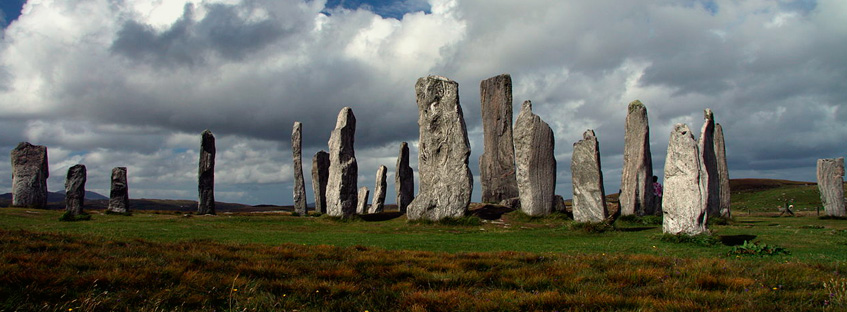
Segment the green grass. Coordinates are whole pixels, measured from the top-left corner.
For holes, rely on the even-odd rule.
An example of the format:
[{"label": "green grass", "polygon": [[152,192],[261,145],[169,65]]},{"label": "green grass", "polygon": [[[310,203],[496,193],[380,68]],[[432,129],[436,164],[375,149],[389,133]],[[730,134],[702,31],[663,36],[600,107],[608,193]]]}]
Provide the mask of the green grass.
[{"label": "green grass", "polygon": [[732,205],[733,213],[760,212],[778,212],[778,208],[787,203],[795,206],[794,212],[815,212],[819,207],[823,215],[823,210],[821,205],[820,194],[816,185],[783,185],[778,187],[762,190],[757,190],[737,191],[731,193]]}]

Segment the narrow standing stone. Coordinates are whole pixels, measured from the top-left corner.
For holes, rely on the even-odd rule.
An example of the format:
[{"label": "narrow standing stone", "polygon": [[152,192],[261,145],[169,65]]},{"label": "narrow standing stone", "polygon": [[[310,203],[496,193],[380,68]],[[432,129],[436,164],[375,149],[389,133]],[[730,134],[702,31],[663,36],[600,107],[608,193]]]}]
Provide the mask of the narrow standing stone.
[{"label": "narrow standing stone", "polygon": [[109,204],[107,210],[111,212],[120,213],[126,213],[130,211],[129,206],[129,202],[127,178],[127,167],[116,167],[112,169],[111,178],[111,183]]},{"label": "narrow standing stone", "polygon": [[620,215],[653,215],[656,207],[653,201],[652,179],[653,173],[650,145],[648,116],[646,108],[639,100],[629,103],[625,127],[625,140],[620,199]]},{"label": "narrow standing stone", "polygon": [[326,213],[326,193],[329,171],[329,154],[322,150],[314,155],[312,162],[312,180],[315,203],[315,212]]},{"label": "narrow standing stone", "polygon": [[471,151],[458,93],[458,83],[440,76],[429,76],[424,78],[419,78],[415,86],[417,104],[419,111],[419,176],[420,182],[419,193],[409,205],[407,216],[410,220],[426,219],[435,221],[447,218],[457,218],[465,216],[471,197],[473,186],[473,177],[468,165],[468,159]]},{"label": "narrow standing stone", "polygon": [[520,201],[520,209],[526,214],[532,216],[543,216],[548,215],[553,211],[556,179],[556,162],[554,154],[554,147],[555,141],[552,130],[540,117],[532,112],[532,105],[530,101],[524,101],[514,127],[515,162],[517,169],[517,179]]},{"label": "narrow standing stone", "polygon": [[480,86],[481,109],[484,138],[484,150],[479,159],[480,175],[482,191],[482,202],[491,202],[496,203],[505,199],[517,197],[519,193],[516,177],[515,150],[513,143],[512,116],[512,83],[510,75],[504,74],[481,81]]},{"label": "narrow standing stone", "polygon": [[847,216],[847,211],[845,207],[843,185],[843,177],[845,173],[844,168],[844,157],[830,159],[818,159],[817,164],[817,179],[821,200],[827,216],[835,216],[842,217]]},{"label": "narrow standing stone", "polygon": [[347,217],[356,213],[357,203],[357,180],[358,168],[354,148],[354,140],[356,125],[356,119],[351,108],[345,106],[339,113],[335,127],[328,142],[330,161],[327,189],[327,214],[334,217]]},{"label": "narrow standing stone", "polygon": [[707,187],[703,178],[704,171],[702,167],[703,156],[700,152],[698,144],[687,125],[683,124],[676,124],[670,136],[664,172],[665,179],[663,199],[663,232],[669,234],[678,234],[697,235],[709,232],[706,227],[708,218],[707,207]]},{"label": "narrow standing stone", "polygon": [[599,149],[599,143],[595,135],[594,131],[590,129],[584,132],[582,140],[574,143],[571,167],[572,174],[573,196],[573,212],[574,220],[578,222],[600,222],[606,220],[608,213],[605,200],[605,195]]},{"label": "narrow standing stone", "polygon": [[727,218],[731,217],[731,196],[728,169],[726,156],[724,136],[722,127],[718,122],[715,126],[714,147],[716,156],[717,172],[719,179],[718,183],[720,215]]},{"label": "narrow standing stone", "polygon": [[383,212],[387,186],[386,177],[387,167],[381,164],[376,175],[375,187],[374,192],[373,202],[368,212],[371,213],[379,213]]},{"label": "narrow standing stone", "polygon": [[367,203],[369,195],[369,191],[367,187],[363,186],[358,191],[358,198],[356,209],[356,213],[360,215],[366,214],[368,210],[367,207]]},{"label": "narrow standing stone", "polygon": [[711,217],[716,217],[720,216],[720,197],[718,168],[714,142],[715,128],[714,118],[711,109],[704,109],[704,124],[702,127],[700,137],[698,141],[698,146],[702,161],[702,168],[701,179],[703,179],[706,190],[705,195],[708,215]]},{"label": "narrow standing stone", "polygon": [[206,214],[215,214],[214,183],[214,172],[216,148],[215,147],[215,137],[209,129],[202,132],[202,139],[199,163],[198,184],[199,197],[197,214],[201,215]]},{"label": "narrow standing stone", "polygon": [[396,165],[395,180],[396,202],[400,213],[406,213],[407,208],[414,198],[414,172],[409,163],[409,150],[407,142],[402,142]]},{"label": "narrow standing stone", "polygon": [[13,179],[12,184],[12,206],[20,207],[39,208],[47,208],[47,180],[49,176],[47,150],[46,146],[33,145],[28,142],[21,142],[16,148],[11,151],[11,162]]},{"label": "narrow standing stone", "polygon": [[305,184],[302,166],[302,153],[301,149],[302,143],[302,123],[295,121],[293,127],[291,139],[292,143],[292,148],[294,167],[294,186],[293,190],[294,208],[294,212],[302,216],[307,214],[307,202]]},{"label": "narrow standing stone", "polygon": [[83,213],[85,190],[85,185],[87,177],[86,167],[80,163],[69,168],[66,178],[65,185],[65,208],[66,212],[73,216],[79,215]]}]

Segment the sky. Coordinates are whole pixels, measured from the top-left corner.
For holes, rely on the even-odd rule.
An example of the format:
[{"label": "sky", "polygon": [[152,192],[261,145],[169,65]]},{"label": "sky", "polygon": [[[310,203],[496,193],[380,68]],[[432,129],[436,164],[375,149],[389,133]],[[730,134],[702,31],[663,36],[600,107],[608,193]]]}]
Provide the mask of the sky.
[{"label": "sky", "polygon": [[[420,76],[441,75],[457,81],[472,151],[470,163],[475,183],[472,200],[480,200],[478,159],[483,149],[479,81],[504,73],[512,74],[515,117],[523,100],[532,100],[534,112],[551,125],[556,139],[557,193],[569,198],[572,192],[570,165],[573,144],[590,128],[598,136],[606,192],[619,190],[627,103],[637,99],[647,105],[655,173],[662,179],[669,134],[675,123],[687,123],[698,136],[704,109],[711,108],[725,131],[730,178],[769,178],[815,181],[816,159],[845,156],[847,130],[847,0],[796,1],[734,0],[587,1],[433,0],[378,1],[268,0],[81,0],[75,1],[31,0],[20,6],[4,0],[0,55],[0,150],[11,151],[21,140],[49,147],[50,191],[61,191],[68,168],[80,162],[88,167],[87,189],[108,195],[111,168],[127,166],[131,198],[196,199],[200,133],[208,128],[217,136],[216,200],[228,202],[291,205],[294,174],[290,138],[294,121],[303,122],[303,156],[309,203],[313,201],[311,190],[311,157],[325,149],[339,111],[349,105],[357,118],[355,146],[359,167],[358,185],[373,188],[378,165],[389,167],[387,203],[394,203],[393,170],[401,141],[410,142],[412,167],[417,170],[418,115],[413,85]],[[10,161],[0,163],[0,194],[12,190]]]}]

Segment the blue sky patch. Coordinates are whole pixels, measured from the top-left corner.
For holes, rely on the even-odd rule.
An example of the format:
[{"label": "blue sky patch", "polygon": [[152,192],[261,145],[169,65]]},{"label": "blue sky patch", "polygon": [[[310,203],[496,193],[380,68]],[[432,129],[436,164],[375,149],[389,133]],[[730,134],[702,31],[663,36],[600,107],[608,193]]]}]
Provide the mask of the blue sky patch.
[{"label": "blue sky patch", "polygon": [[337,8],[339,7],[352,10],[359,9],[369,10],[385,18],[394,18],[400,20],[407,13],[422,11],[426,13],[431,13],[431,7],[428,2],[421,0],[328,0],[325,6],[325,13],[329,14],[328,10]]},{"label": "blue sky patch", "polygon": [[0,3],[0,27],[4,28],[10,23],[16,19],[20,16],[23,5],[27,0],[2,0]]}]

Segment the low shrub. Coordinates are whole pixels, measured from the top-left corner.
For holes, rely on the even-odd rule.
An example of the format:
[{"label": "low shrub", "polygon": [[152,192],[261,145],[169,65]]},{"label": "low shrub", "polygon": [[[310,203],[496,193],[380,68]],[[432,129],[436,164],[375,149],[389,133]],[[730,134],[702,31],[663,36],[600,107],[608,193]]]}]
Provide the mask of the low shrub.
[{"label": "low shrub", "polygon": [[789,251],[781,247],[775,246],[770,246],[766,244],[760,244],[757,242],[749,241],[745,241],[742,245],[734,246],[728,255],[743,256],[757,256],[761,257],[764,256],[785,255],[789,254]]},{"label": "low shrub", "polygon": [[604,221],[599,222],[577,222],[570,224],[569,228],[572,230],[578,231],[586,233],[602,233],[615,230],[614,226]]},{"label": "low shrub", "polygon": [[691,235],[683,234],[663,234],[660,239],[660,240],[664,242],[675,243],[681,243],[690,244],[707,247],[711,247],[719,244],[720,240],[718,237],[708,234]]},{"label": "low shrub", "polygon": [[91,215],[86,213],[74,214],[68,211],[66,211],[66,212],[62,214],[58,220],[61,221],[70,221],[68,222],[77,221],[82,221],[91,220]]},{"label": "low shrub", "polygon": [[620,217],[615,221],[622,222],[644,225],[662,225],[663,221],[663,216],[649,215],[642,216],[632,215],[625,215]]},{"label": "low shrub", "polygon": [[734,219],[730,217],[726,217],[720,216],[722,217],[711,217],[707,220],[707,224],[710,226],[715,225],[730,225],[734,223]]}]

